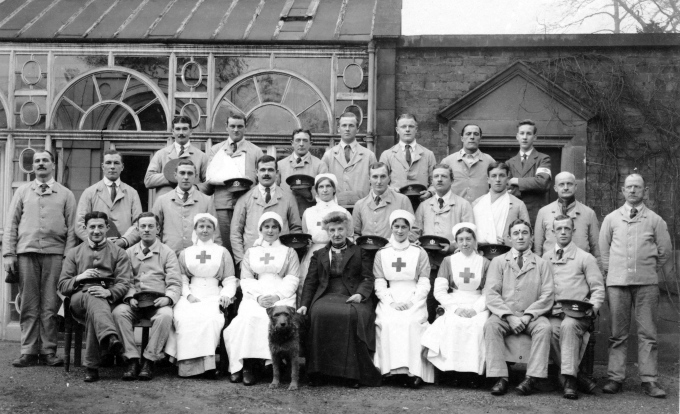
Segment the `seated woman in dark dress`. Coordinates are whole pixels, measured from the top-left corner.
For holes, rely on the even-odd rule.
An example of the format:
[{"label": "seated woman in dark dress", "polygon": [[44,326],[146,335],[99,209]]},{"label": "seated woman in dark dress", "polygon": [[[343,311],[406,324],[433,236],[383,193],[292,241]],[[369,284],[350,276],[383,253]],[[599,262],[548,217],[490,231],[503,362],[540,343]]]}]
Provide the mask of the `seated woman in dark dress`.
[{"label": "seated woman in dark dress", "polygon": [[309,317],[311,321],[308,339],[306,368],[312,386],[319,384],[323,376],[344,377],[352,388],[358,388],[361,384],[369,386],[380,386],[381,375],[373,363],[373,355],[375,351],[375,315],[372,298],[374,279],[372,272],[372,259],[358,247],[347,240],[346,236],[349,230],[349,220],[346,214],[336,212],[332,212],[323,218],[323,228],[329,233],[330,243],[323,248],[314,252],[303,288],[301,306],[298,312]]}]

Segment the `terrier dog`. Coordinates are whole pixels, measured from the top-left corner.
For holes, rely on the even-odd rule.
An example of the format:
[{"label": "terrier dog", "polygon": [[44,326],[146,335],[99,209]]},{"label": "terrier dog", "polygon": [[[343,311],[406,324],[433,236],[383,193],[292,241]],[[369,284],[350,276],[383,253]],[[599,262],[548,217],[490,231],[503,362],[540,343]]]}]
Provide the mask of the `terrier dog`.
[{"label": "terrier dog", "polygon": [[291,382],[288,390],[297,390],[299,386],[299,358],[301,354],[301,330],[303,325],[302,316],[296,313],[295,308],[288,306],[275,306],[267,309],[267,312],[270,319],[269,326],[269,344],[273,368],[273,378],[270,388],[276,388],[280,383],[281,368],[284,357],[291,367]]}]

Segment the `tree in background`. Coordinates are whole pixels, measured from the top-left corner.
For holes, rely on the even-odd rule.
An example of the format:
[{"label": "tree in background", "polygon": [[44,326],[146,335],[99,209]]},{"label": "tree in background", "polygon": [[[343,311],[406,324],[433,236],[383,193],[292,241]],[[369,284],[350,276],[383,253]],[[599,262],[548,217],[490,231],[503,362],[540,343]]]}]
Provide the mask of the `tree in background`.
[{"label": "tree in background", "polygon": [[545,22],[541,24],[545,33],[557,33],[572,32],[580,27],[594,20],[612,23],[607,27],[596,31],[593,33],[680,33],[680,2],[676,0],[555,0],[555,6],[560,10],[556,14],[560,20],[556,22]]}]

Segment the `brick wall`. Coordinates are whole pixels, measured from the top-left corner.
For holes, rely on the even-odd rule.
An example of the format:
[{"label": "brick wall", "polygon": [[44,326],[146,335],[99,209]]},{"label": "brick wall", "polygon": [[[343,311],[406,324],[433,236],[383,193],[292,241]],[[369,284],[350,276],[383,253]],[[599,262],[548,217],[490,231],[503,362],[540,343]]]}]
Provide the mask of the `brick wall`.
[{"label": "brick wall", "polygon": [[[436,116],[438,112],[504,69],[517,60],[522,60],[535,70],[551,79],[598,113],[607,109],[600,106],[581,83],[554,70],[560,64],[569,64],[583,72],[586,78],[598,85],[618,81],[605,72],[615,66],[630,75],[627,80],[640,92],[639,96],[619,96],[631,104],[626,107],[626,121],[631,125],[623,134],[629,134],[626,145],[613,161],[611,156],[604,156],[600,143],[601,133],[597,114],[589,124],[586,177],[587,181],[586,203],[596,210],[600,219],[623,202],[620,190],[625,175],[636,169],[647,178],[650,189],[649,206],[664,217],[675,234],[676,240],[680,240],[680,226],[674,225],[678,210],[678,193],[680,173],[671,179],[664,169],[679,167],[667,164],[659,152],[661,144],[657,134],[640,113],[648,108],[655,110],[664,105],[673,109],[669,114],[662,115],[665,121],[669,116],[678,118],[668,136],[680,138],[680,47],[664,45],[641,47],[600,45],[580,47],[579,39],[572,39],[567,46],[552,44],[541,47],[516,47],[510,38],[498,40],[493,47],[468,47],[456,47],[455,40],[435,41],[425,46],[416,42],[403,42],[397,54],[396,97],[397,113],[411,112],[419,118],[419,142],[433,150],[438,160],[447,155],[448,134],[447,125],[438,122]],[[446,47],[432,47],[438,43],[446,43]]]}]

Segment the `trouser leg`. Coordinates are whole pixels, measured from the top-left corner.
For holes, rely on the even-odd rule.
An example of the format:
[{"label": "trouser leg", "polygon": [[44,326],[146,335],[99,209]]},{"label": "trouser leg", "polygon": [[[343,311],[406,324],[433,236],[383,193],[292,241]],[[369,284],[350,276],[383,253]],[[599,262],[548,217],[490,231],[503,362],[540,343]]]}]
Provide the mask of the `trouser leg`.
[{"label": "trouser leg", "polygon": [[638,361],[640,378],[642,382],[658,381],[658,374],[657,365],[658,355],[657,332],[657,325],[659,294],[659,290],[658,285],[644,285],[640,286],[632,287],[633,299],[633,304],[637,326],[638,342]]},{"label": "trouser leg", "polygon": [[233,214],[233,209],[218,209],[216,211],[218,222],[219,227],[220,235],[222,239],[223,246],[233,255],[230,238],[230,225]]},{"label": "trouser leg", "polygon": [[560,338],[559,343],[562,358],[560,366],[562,375],[566,375],[577,376],[580,362],[580,351],[583,339],[583,336],[590,326],[591,320],[588,318],[573,318],[565,315],[560,328]]},{"label": "trouser leg", "polygon": [[21,330],[21,354],[37,355],[40,351],[40,302],[41,298],[40,293],[40,283],[41,273],[39,255],[34,253],[27,253],[17,255],[17,264],[19,276],[19,293],[21,300],[20,326]]},{"label": "trouser leg", "polygon": [[151,309],[150,311],[146,311],[152,322],[152,326],[150,329],[149,341],[147,347],[143,352],[144,358],[150,361],[157,361],[163,359],[165,355],[163,351],[165,347],[168,338],[170,334],[173,321],[173,309],[167,305],[163,307]]},{"label": "trouser leg", "polygon": [[551,324],[551,329],[550,354],[550,358],[556,366],[561,366],[562,359],[560,343],[560,337],[562,318],[553,316],[548,319]]},{"label": "trouser leg", "polygon": [[138,321],[138,312],[132,310],[130,306],[124,303],[120,303],[113,311],[113,316],[121,339],[124,345],[124,355],[126,359],[136,358],[140,358],[140,354],[137,348],[134,336],[134,329],[133,325]]},{"label": "trouser leg", "polygon": [[540,317],[530,322],[524,330],[532,337],[531,351],[527,367],[526,375],[531,377],[540,378],[547,378],[549,354],[550,352],[550,342],[552,334],[551,324],[546,317]]},{"label": "trouser leg", "polygon": [[105,341],[109,336],[118,334],[111,311],[111,306],[107,300],[102,298],[98,298],[86,292],[77,292],[71,296],[71,307],[74,315],[86,318],[87,334],[86,342],[87,346],[84,361],[84,365],[89,368],[96,368],[99,366],[100,350]]},{"label": "trouser leg", "polygon": [[484,338],[486,349],[486,367],[487,377],[508,377],[508,372],[505,354],[505,338],[511,331],[508,323],[500,318],[496,315],[491,315],[484,325]]},{"label": "trouser leg", "polygon": [[608,300],[610,311],[610,328],[608,370],[608,375],[609,379],[619,382],[623,382],[625,378],[627,353],[627,343],[630,326],[632,299],[631,289],[627,286],[609,286],[607,289]]},{"label": "trouser leg", "polygon": [[61,300],[57,293],[57,284],[61,271],[63,259],[62,254],[51,254],[47,255],[40,255],[41,269],[40,299],[41,303],[40,310],[40,328],[41,354],[55,354],[57,350],[58,332],[58,325],[56,317],[61,304]]}]

